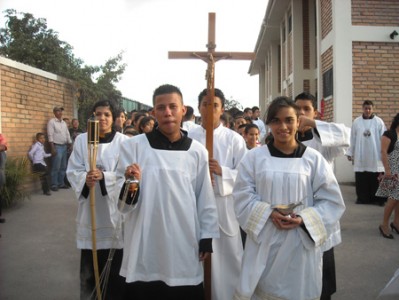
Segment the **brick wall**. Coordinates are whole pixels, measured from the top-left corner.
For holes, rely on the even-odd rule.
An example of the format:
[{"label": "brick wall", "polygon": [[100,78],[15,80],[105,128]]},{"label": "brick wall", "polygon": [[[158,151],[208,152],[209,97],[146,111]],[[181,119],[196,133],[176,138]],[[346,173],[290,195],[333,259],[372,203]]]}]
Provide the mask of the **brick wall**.
[{"label": "brick wall", "polygon": [[46,132],[46,127],[48,120],[54,116],[52,111],[54,106],[60,106],[64,107],[63,117],[67,117],[71,119],[73,117],[74,89],[73,82],[64,78],[58,76],[2,57],[0,57],[0,126],[0,131],[6,136],[8,143],[8,156],[15,157],[26,156],[29,149],[35,139],[36,132]]},{"label": "brick wall", "polygon": [[334,48],[330,47],[323,53],[321,57],[321,61],[322,73],[323,73],[330,69],[333,65],[333,49]]},{"label": "brick wall", "polygon": [[302,23],[303,29],[303,68],[306,69],[310,69],[310,48],[309,17],[309,5],[308,0],[304,0],[302,1],[303,15]]},{"label": "brick wall", "polygon": [[353,119],[362,114],[362,103],[366,100],[372,100],[375,105],[375,111],[377,115],[383,119],[387,127],[389,127],[393,117],[399,112],[399,48],[396,43],[373,42],[353,42],[352,46],[353,56],[353,62],[352,66],[353,76]]},{"label": "brick wall", "polygon": [[29,148],[36,133],[45,131],[46,127],[47,121],[54,116],[52,110],[54,106],[63,106],[65,110],[62,117],[73,118],[73,109],[74,91],[72,82],[60,77],[52,79],[22,70],[17,67],[9,66],[0,61],[1,81],[1,124],[2,132],[7,138],[9,144],[8,151],[8,155],[13,156],[20,156],[25,155]]},{"label": "brick wall", "polygon": [[332,0],[321,0],[320,2],[321,16],[321,35],[322,39],[324,39],[332,29]]},{"label": "brick wall", "polygon": [[[325,51],[322,55],[321,58],[321,62],[322,74],[326,73],[325,72],[333,67],[333,48],[331,47]],[[334,117],[333,113],[334,105],[333,107],[334,102],[333,100],[334,94],[332,97],[327,100],[328,99],[325,99],[325,103],[323,120],[328,121],[333,121]],[[321,81],[321,86],[322,84],[322,76],[318,79]]]},{"label": "brick wall", "polygon": [[303,81],[303,90],[304,92],[308,92],[311,93],[310,88],[310,80],[306,79],[304,80]]},{"label": "brick wall", "polygon": [[378,26],[399,26],[399,0],[352,0],[352,25],[361,25],[365,26],[369,25]]}]

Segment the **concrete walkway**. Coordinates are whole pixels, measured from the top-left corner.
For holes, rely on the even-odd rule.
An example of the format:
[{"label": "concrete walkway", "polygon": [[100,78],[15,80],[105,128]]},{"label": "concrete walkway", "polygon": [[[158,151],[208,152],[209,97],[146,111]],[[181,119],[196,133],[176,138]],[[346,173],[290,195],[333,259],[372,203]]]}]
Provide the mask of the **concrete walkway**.
[{"label": "concrete walkway", "polygon": [[[75,239],[75,218],[77,207],[77,203],[71,190],[61,190],[50,196],[45,196],[37,194],[32,195],[30,200],[26,200],[15,207],[4,211],[5,224],[0,224],[0,295],[1,300],[23,300],[27,299],[36,300],[66,300],[79,298],[79,252],[76,248]],[[354,204],[355,198],[355,190],[353,186],[341,186],[347,206],[347,210],[341,222],[343,243],[335,248],[338,291],[332,298],[338,300],[374,300],[399,267],[399,235],[395,234],[395,240],[390,240],[382,238],[377,230],[383,214],[383,207]]]}]

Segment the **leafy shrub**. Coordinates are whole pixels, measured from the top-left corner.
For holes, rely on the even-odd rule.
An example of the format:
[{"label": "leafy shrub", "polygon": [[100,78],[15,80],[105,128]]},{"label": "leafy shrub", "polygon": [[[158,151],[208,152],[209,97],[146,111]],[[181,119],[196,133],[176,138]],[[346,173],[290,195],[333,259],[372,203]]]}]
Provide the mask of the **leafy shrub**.
[{"label": "leafy shrub", "polygon": [[20,200],[24,200],[26,198],[30,198],[29,194],[24,188],[24,184],[27,178],[31,176],[31,173],[29,169],[30,165],[30,160],[26,157],[7,157],[5,172],[6,180],[5,185],[2,187],[1,192],[3,202],[2,206],[6,208],[10,206]]}]

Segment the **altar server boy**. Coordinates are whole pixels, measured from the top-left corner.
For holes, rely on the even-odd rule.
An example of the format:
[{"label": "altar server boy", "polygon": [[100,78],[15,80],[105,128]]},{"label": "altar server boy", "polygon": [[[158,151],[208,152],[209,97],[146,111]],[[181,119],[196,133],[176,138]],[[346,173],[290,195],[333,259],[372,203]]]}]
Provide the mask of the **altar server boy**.
[{"label": "altar server boy", "polygon": [[121,273],[126,278],[129,299],[203,299],[203,269],[202,262],[212,251],[212,239],[219,236],[216,205],[210,178],[207,151],[201,144],[187,136],[180,126],[185,110],[181,91],[173,85],[162,85],[155,90],[153,96],[153,116],[157,119],[158,126],[152,132],[136,136],[122,143],[120,159],[117,174],[122,188],[125,178],[134,177],[140,180],[140,185],[134,184],[127,197],[123,198],[123,188],[119,208],[125,215],[125,248]]}]

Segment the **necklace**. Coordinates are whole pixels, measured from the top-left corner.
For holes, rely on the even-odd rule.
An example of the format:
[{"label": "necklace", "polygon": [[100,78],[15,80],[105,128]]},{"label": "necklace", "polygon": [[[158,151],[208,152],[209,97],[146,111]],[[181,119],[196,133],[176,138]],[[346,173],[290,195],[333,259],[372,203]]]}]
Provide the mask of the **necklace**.
[{"label": "necklace", "polygon": [[363,122],[363,126],[365,129],[363,132],[363,136],[367,138],[371,136],[371,132],[369,128],[367,128],[366,124],[366,120],[371,120],[369,119],[364,119],[363,117],[362,122]]}]

